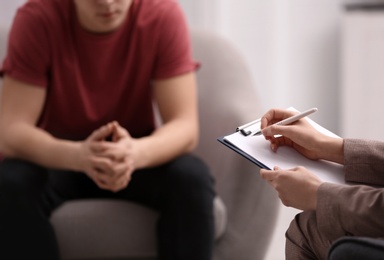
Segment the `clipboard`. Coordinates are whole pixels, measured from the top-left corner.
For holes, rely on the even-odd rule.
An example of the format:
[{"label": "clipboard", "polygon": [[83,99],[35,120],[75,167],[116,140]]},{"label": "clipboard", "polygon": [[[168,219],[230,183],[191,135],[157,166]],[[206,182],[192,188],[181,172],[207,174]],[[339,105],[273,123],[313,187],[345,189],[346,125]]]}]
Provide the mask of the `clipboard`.
[{"label": "clipboard", "polygon": [[261,126],[261,120],[260,118],[245,124],[236,128],[236,132],[240,131],[244,136],[252,136],[252,134],[259,130],[260,130]]},{"label": "clipboard", "polygon": [[225,137],[221,137],[217,139],[219,142],[231,149],[240,155],[247,159],[261,168],[262,168],[270,170],[272,169],[270,168],[249,154],[245,152],[241,149],[237,147],[231,143],[226,141],[224,138]]},{"label": "clipboard", "polygon": [[[260,130],[260,119],[258,119],[241,126],[237,127],[233,133],[217,138],[218,141],[224,145],[253,163],[259,167],[271,170],[274,166],[278,166],[283,169],[289,169],[298,166],[303,166],[315,174],[324,181],[329,182],[345,184],[343,165],[323,160],[311,160],[305,157],[292,148],[284,146],[280,147],[276,153],[271,150],[269,141],[265,140],[264,136],[255,136],[250,133]],[[341,138],[309,118],[304,118],[307,120],[319,131],[325,134],[337,138]],[[291,107],[290,109],[297,111],[297,110]]]},{"label": "clipboard", "polygon": [[[223,136],[217,139],[220,143],[221,143],[239,154],[247,159],[261,168],[268,169],[270,170],[270,168],[254,157],[236,146],[233,143],[226,141],[225,136]],[[259,118],[236,128],[235,132],[242,134],[243,136],[251,138],[253,132],[258,130],[260,129],[261,119]]]}]

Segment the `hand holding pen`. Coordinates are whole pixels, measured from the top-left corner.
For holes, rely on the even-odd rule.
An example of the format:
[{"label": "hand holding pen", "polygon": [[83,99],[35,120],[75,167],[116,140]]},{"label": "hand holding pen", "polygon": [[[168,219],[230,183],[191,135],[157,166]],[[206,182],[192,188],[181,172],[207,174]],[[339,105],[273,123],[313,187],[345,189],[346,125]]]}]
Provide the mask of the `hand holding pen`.
[{"label": "hand holding pen", "polygon": [[318,131],[306,120],[299,120],[306,116],[317,111],[318,109],[314,108],[297,114],[293,111],[281,109],[270,109],[261,119],[261,131],[265,138],[270,141],[272,150],[276,152],[279,146],[290,146],[308,158],[313,159],[320,159],[322,146],[322,142],[328,137]]},{"label": "hand holding pen", "polygon": [[[317,111],[319,109],[315,108],[312,108],[305,111],[294,115],[277,122],[278,123],[274,123],[274,125],[288,125],[297,121]],[[262,134],[262,130],[260,129],[254,133],[251,134],[253,135],[260,135]],[[260,120],[264,121],[263,120],[263,118],[266,118],[266,115]],[[278,111],[276,110],[271,110],[268,112],[272,111]],[[262,122],[261,128],[263,127],[263,122]],[[277,112],[273,112],[275,113]]]}]

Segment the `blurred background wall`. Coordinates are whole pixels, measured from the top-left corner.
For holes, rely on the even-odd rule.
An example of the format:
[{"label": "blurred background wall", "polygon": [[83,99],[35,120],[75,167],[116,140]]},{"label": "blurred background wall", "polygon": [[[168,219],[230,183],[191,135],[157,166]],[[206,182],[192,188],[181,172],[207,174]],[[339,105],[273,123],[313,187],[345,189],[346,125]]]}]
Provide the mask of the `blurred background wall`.
[{"label": "blurred background wall", "polygon": [[[262,107],[266,110],[272,107],[286,107],[293,106],[300,110],[318,106],[319,111],[311,117],[329,129],[342,136],[383,139],[384,122],[377,120],[384,108],[379,99],[383,96],[384,74],[384,63],[379,61],[384,60],[384,32],[383,21],[384,13],[382,0],[291,0],[287,1],[275,0],[192,0],[179,0],[185,11],[191,26],[213,31],[226,37],[233,42],[244,55],[252,71],[256,90],[261,98]],[[345,6],[359,6],[352,11]],[[376,67],[374,72],[369,68]],[[370,55],[366,55],[368,50]]]},{"label": "blurred background wall", "polygon": [[[384,107],[377,107],[378,100],[366,95],[366,77],[373,81],[369,90],[375,98],[383,80],[377,79],[381,73],[379,67],[374,75],[368,71],[363,72],[358,66],[354,66],[351,62],[358,63],[364,68],[381,65],[379,61],[384,55],[379,55],[380,51],[371,51],[371,56],[362,62],[362,56],[350,58],[357,53],[363,53],[374,47],[380,49],[384,44],[378,35],[374,40],[356,43],[359,38],[366,41],[366,29],[373,32],[376,25],[361,27],[365,20],[370,20],[372,24],[378,24],[384,10],[373,11],[352,12],[345,11],[347,5],[371,4],[382,5],[384,0],[236,0],[179,0],[191,27],[208,30],[221,35],[231,41],[244,56],[251,70],[255,84],[255,89],[260,97],[259,101],[264,110],[274,107],[286,107],[293,106],[300,110],[318,106],[319,111],[311,117],[337,134],[358,137],[382,138],[381,134],[384,130],[384,125],[377,127],[377,111]],[[26,0],[0,0],[0,26],[9,26],[17,6]],[[363,129],[353,130],[368,123],[373,124],[370,128],[376,130],[367,134]],[[366,113],[375,118],[368,122],[363,118]],[[382,35],[383,27],[376,29],[376,34]],[[360,88],[360,91],[349,92],[351,88]],[[367,102],[377,104],[368,107]],[[358,99],[364,95],[366,99]],[[351,82],[357,83],[352,87]],[[361,74],[360,79],[355,77]],[[376,18],[372,19],[372,13]],[[372,47],[374,41],[377,44]]]},{"label": "blurred background wall", "polygon": [[334,131],[338,131],[337,119],[338,115],[337,101],[339,93],[339,76],[340,25],[343,0],[291,0],[287,1],[275,0],[215,0],[211,1],[203,0],[180,0],[188,17],[191,26],[214,31],[230,39],[245,56],[253,74],[256,90],[261,98],[262,107],[266,110],[272,107],[286,107],[293,106],[300,110],[318,106],[319,110],[313,117]]},{"label": "blurred background wall", "polygon": [[25,2],[25,0],[0,0],[0,26],[5,27],[3,26],[8,26],[10,25],[17,7],[21,4]]}]

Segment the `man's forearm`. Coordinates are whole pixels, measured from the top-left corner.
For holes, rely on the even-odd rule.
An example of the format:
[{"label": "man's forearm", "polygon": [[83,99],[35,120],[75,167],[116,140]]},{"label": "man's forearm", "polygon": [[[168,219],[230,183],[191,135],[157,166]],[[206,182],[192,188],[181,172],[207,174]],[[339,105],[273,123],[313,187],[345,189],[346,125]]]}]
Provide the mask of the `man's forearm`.
[{"label": "man's forearm", "polygon": [[137,152],[139,158],[136,158],[135,167],[138,168],[144,168],[156,166],[164,163],[180,155],[191,151],[196,147],[198,140],[198,130],[195,124],[176,120],[171,122],[156,130],[152,135],[135,140],[135,146],[138,151]]},{"label": "man's forearm", "polygon": [[57,139],[46,132],[33,126],[27,124],[19,123],[7,128],[2,131],[1,151],[6,157],[22,159],[50,168],[54,168],[74,170],[80,170],[79,156],[77,154],[79,143],[75,142]]}]

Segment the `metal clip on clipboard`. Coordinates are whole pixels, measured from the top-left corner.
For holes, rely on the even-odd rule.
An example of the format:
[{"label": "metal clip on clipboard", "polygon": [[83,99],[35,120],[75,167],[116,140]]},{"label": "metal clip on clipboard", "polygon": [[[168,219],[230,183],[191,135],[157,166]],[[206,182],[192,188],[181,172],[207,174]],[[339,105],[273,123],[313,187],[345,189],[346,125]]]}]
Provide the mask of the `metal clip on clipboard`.
[{"label": "metal clip on clipboard", "polygon": [[236,131],[238,132],[239,131],[245,136],[251,136],[260,130],[261,124],[261,120],[260,118],[256,120],[255,120],[241,126],[237,127]]}]

